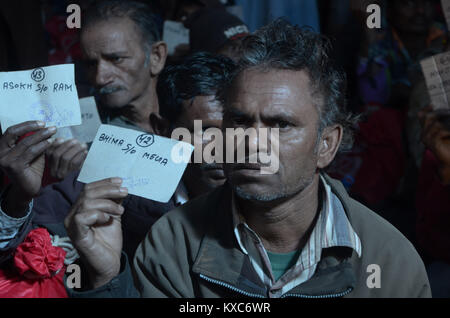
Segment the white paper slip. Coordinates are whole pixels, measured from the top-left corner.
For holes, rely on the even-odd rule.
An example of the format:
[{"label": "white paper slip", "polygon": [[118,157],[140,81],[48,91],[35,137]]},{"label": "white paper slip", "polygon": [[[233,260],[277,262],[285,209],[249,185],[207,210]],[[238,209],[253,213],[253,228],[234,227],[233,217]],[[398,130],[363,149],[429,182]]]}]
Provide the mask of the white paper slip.
[{"label": "white paper slip", "polygon": [[174,193],[190,159],[194,147],[186,143],[154,135],[110,125],[101,125],[87,156],[77,181],[85,183],[90,183],[113,177],[121,177],[124,181],[122,186],[128,188],[128,193],[160,202],[168,202]]},{"label": "white paper slip", "polygon": [[450,29],[450,0],[441,0],[442,9],[444,13],[444,15],[446,19],[447,24],[447,28]]},{"label": "white paper slip", "polygon": [[433,107],[436,110],[449,108],[450,94],[450,52],[439,54],[421,61],[422,70],[424,74],[428,90]]},{"label": "white paper slip", "polygon": [[81,124],[81,117],[80,108],[77,91],[74,78],[74,64],[65,64],[39,68],[32,70],[12,72],[0,72],[0,120],[3,132],[9,127],[30,120],[38,120],[46,122],[47,126],[65,127]]},{"label": "white paper slip", "polygon": [[163,41],[166,42],[168,49],[168,54],[173,55],[177,46],[181,44],[189,44],[189,29],[185,28],[183,24],[175,21],[166,20],[164,23],[163,34]]},{"label": "white paper slip", "polygon": [[82,123],[81,125],[61,128],[58,131],[55,135],[56,138],[70,139],[74,138],[83,143],[89,143],[93,141],[97,133],[98,129],[101,125],[101,120],[98,111],[96,103],[94,97],[87,97],[79,100],[81,113]]}]

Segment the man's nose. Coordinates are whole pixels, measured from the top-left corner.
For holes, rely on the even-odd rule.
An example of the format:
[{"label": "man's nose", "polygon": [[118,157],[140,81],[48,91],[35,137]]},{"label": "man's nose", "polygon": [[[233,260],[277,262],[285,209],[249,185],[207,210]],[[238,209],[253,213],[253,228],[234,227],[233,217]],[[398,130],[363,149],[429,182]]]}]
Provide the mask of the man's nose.
[{"label": "man's nose", "polygon": [[267,127],[261,124],[256,124],[250,129],[253,129],[253,133],[249,134],[248,141],[248,147],[254,151],[259,152],[266,152],[270,147],[270,129]]},{"label": "man's nose", "polygon": [[106,63],[102,62],[98,63],[96,72],[95,81],[96,86],[104,86],[111,82],[112,80],[112,72],[110,68]]}]

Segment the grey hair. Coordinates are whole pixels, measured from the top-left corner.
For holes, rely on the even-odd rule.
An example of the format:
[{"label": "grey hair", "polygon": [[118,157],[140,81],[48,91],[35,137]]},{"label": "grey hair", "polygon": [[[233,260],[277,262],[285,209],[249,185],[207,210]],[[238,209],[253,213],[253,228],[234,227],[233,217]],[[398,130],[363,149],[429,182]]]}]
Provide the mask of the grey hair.
[{"label": "grey hair", "polygon": [[353,132],[357,122],[357,117],[347,111],[346,90],[347,82],[345,74],[334,66],[329,56],[330,42],[327,38],[306,28],[299,28],[280,18],[245,38],[242,44],[242,53],[236,70],[227,85],[223,87],[219,95],[226,106],[228,91],[230,90],[235,79],[245,70],[255,68],[266,70],[276,69],[281,70],[307,71],[313,91],[312,93],[319,111],[319,141],[324,128],[336,125],[341,125],[344,131],[340,151],[350,150],[353,144]]},{"label": "grey hair", "polygon": [[89,7],[87,11],[83,16],[83,29],[100,22],[115,18],[128,18],[133,21],[136,27],[139,31],[143,41],[144,48],[146,55],[146,64],[149,64],[150,50],[153,44],[161,40],[161,35],[153,13],[148,5],[135,1],[107,0],[95,3]]}]

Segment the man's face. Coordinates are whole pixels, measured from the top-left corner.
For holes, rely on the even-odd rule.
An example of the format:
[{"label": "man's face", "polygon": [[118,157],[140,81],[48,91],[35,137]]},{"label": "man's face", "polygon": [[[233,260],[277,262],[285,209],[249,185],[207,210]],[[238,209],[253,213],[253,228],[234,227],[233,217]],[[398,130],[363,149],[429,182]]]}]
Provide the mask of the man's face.
[{"label": "man's face", "polygon": [[428,31],[433,19],[434,8],[433,7],[433,0],[395,0],[393,7],[393,12],[391,12],[391,19],[394,27],[401,31],[409,33],[426,34]]},{"label": "man's face", "polygon": [[[311,90],[307,73],[303,71],[276,70],[262,71],[254,69],[244,71],[234,82],[229,98],[229,106],[226,110],[223,124],[225,128],[279,128],[279,168],[277,173],[270,175],[264,175],[260,173],[260,165],[238,164],[225,164],[225,173],[232,187],[239,197],[246,199],[266,202],[289,197],[298,193],[307,187],[312,182],[317,170],[317,155],[316,148],[318,133],[319,114],[311,95]],[[258,141],[250,138],[249,143],[258,143]],[[268,144],[277,142],[271,139]]]},{"label": "man's face", "polygon": [[[202,121],[203,132],[210,128],[216,128],[221,129],[223,116],[223,108],[221,103],[216,100],[215,96],[197,96],[191,101],[183,101],[184,110],[175,124],[176,127],[181,127],[186,128],[190,131],[192,135],[202,133],[194,131],[194,120]],[[220,164],[211,164],[201,163],[203,164],[192,163],[187,167],[184,179],[191,191],[198,192],[195,194],[205,193],[221,185],[225,182],[225,178],[222,165]],[[203,140],[203,147],[215,140]],[[198,138],[203,137],[199,135]]]},{"label": "man's face", "polygon": [[129,18],[117,18],[96,23],[83,30],[81,37],[81,44],[87,69],[89,79],[96,89],[100,96],[101,101],[106,107],[117,108],[126,106],[137,99],[147,91],[151,86],[151,78],[150,63],[146,63],[146,54],[144,47],[142,38],[134,23]]}]

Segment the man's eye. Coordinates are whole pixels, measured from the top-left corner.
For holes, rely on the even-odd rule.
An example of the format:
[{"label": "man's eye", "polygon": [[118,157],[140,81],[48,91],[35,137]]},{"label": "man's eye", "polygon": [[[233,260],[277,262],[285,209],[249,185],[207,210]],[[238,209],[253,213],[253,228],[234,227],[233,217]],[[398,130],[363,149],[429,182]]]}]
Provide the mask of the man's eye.
[{"label": "man's eye", "polygon": [[235,127],[236,126],[246,126],[247,124],[247,120],[245,118],[239,117],[232,117],[231,120]]},{"label": "man's eye", "polygon": [[286,121],[279,121],[275,124],[275,128],[284,129],[288,128],[292,126],[292,124]]},{"label": "man's eye", "polygon": [[116,64],[123,62],[124,58],[123,57],[113,56],[115,57],[110,57],[110,61]]}]

